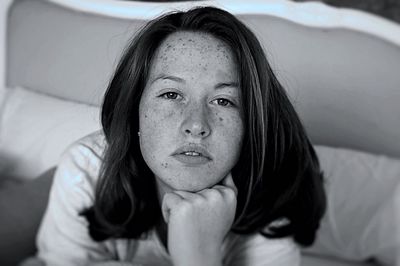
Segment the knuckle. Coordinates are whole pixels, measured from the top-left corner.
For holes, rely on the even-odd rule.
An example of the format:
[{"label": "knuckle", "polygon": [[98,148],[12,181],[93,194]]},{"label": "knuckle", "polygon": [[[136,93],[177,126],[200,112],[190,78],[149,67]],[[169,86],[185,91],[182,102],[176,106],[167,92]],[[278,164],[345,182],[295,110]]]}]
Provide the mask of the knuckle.
[{"label": "knuckle", "polygon": [[225,193],[228,198],[231,199],[236,198],[236,194],[234,190],[229,188],[227,188],[226,190],[225,188]]},{"label": "knuckle", "polygon": [[223,199],[223,196],[220,190],[216,189],[212,189],[211,193],[210,191],[210,196],[209,198],[210,200],[215,202],[220,201]]},{"label": "knuckle", "polygon": [[175,210],[177,214],[185,216],[189,214],[191,209],[191,204],[187,201],[181,201],[179,205]]},{"label": "knuckle", "polygon": [[194,196],[192,200],[194,205],[196,206],[200,206],[200,205],[204,204],[205,200],[204,201],[205,197],[204,196],[199,194],[200,195],[196,195],[195,198]]},{"label": "knuckle", "polygon": [[180,209],[184,210],[185,211],[189,210],[191,206],[191,203],[189,201],[185,200],[184,200],[182,201],[181,201],[179,205]]},{"label": "knuckle", "polygon": [[168,193],[167,193],[163,196],[162,205],[167,205],[171,200],[172,196]]},{"label": "knuckle", "polygon": [[207,188],[208,189],[204,189],[201,193],[201,195],[202,195],[204,199],[208,199],[212,194],[213,193],[213,189]]}]

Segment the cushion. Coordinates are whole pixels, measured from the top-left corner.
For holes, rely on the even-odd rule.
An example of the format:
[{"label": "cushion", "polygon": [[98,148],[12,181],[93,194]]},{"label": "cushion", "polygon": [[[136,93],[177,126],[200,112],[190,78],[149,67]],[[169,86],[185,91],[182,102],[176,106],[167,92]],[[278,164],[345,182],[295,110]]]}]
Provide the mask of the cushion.
[{"label": "cushion", "polygon": [[8,179],[2,178],[0,181],[0,236],[0,265],[15,265],[24,258],[35,253],[35,237],[47,204],[49,192],[51,185],[55,168],[52,168],[34,180],[18,181],[14,179]]},{"label": "cushion", "polygon": [[92,106],[64,100],[22,88],[7,89],[6,100],[1,113],[0,122],[0,177],[5,176],[23,179],[31,179],[48,169],[57,164],[59,158],[62,152],[72,143],[76,140],[94,131],[100,129],[99,116],[99,108]]},{"label": "cushion", "polygon": [[[0,114],[4,113],[3,112],[3,109],[5,105],[5,101],[8,90],[4,87],[0,85]],[[0,121],[0,126],[1,124],[1,120]],[[1,119],[1,115],[0,118]]]},{"label": "cushion", "polygon": [[307,254],[307,255],[303,254],[301,258],[301,266],[371,266],[375,265],[368,262],[361,262],[349,261],[337,258],[326,256],[319,256]]},{"label": "cushion", "polygon": [[328,204],[327,212],[324,217],[314,245],[310,248],[303,250],[307,253],[332,256],[339,258],[358,261],[373,258],[383,265],[396,265],[396,255],[400,250],[400,213],[400,160],[383,156],[348,149],[316,146],[316,150],[319,157],[322,169],[325,175]]}]

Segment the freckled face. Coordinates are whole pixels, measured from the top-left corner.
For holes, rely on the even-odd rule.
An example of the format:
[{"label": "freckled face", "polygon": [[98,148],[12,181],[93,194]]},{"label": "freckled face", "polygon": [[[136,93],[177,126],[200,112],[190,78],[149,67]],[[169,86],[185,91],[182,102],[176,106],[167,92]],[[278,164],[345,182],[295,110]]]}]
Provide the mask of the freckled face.
[{"label": "freckled face", "polygon": [[147,83],[141,99],[139,108],[140,148],[145,161],[155,175],[158,187],[163,192],[174,190],[182,190],[194,192],[213,186],[223,179],[231,170],[239,159],[243,135],[243,126],[237,68],[232,52],[227,45],[209,34],[189,32],[178,32],[167,37],[159,47],[152,62]]}]

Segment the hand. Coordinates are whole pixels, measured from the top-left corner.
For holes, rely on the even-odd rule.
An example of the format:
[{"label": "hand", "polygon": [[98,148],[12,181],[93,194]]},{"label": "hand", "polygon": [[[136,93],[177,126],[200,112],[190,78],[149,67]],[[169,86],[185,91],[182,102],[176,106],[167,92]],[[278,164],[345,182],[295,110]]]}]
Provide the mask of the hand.
[{"label": "hand", "polygon": [[112,261],[106,261],[104,262],[92,262],[85,265],[88,266],[141,266],[143,265],[130,263],[126,262]]},{"label": "hand", "polygon": [[175,266],[180,265],[222,265],[221,246],[226,235],[230,230],[235,217],[236,207],[237,189],[234,184],[230,173],[223,180],[220,185],[216,185],[211,188],[194,193],[183,191],[175,191],[171,193],[166,193],[163,198],[162,207],[163,218],[168,225],[168,249]]}]

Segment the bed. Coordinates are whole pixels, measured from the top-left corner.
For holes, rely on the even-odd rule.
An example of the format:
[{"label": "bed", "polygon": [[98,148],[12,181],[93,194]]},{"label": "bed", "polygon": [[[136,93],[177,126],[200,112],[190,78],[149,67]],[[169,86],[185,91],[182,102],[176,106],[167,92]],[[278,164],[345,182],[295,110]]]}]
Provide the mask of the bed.
[{"label": "bed", "polygon": [[10,3],[7,19],[4,56],[5,73],[0,80],[5,82],[0,87],[0,225],[0,265],[12,265],[35,253],[34,237],[47,200],[46,196],[51,182],[43,182],[39,176],[55,166],[63,150],[75,140],[99,128],[99,107],[110,76],[126,43],[143,23],[167,10],[186,9],[194,5],[215,5],[234,13],[254,31],[261,41],[274,70],[285,87],[315,146],[327,179],[328,208],[314,245],[302,251],[302,266],[330,265],[334,266],[357,265],[400,265],[400,25],[357,10],[335,8],[316,2],[298,3],[282,0],[259,0],[241,1],[217,0],[186,2],[160,3],[108,0],[16,0]]}]

